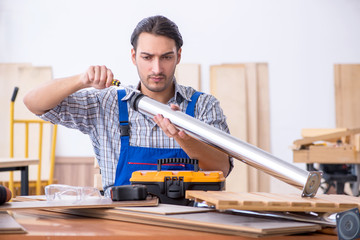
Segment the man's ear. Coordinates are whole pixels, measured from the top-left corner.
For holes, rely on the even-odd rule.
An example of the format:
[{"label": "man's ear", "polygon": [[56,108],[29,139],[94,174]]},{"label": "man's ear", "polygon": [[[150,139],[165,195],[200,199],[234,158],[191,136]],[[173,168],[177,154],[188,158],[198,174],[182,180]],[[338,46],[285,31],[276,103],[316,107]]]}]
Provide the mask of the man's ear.
[{"label": "man's ear", "polygon": [[133,47],[131,50],[131,55],[133,64],[136,65],[136,51]]},{"label": "man's ear", "polygon": [[177,53],[177,64],[179,64],[181,59],[181,56],[182,48],[179,48],[178,52]]}]

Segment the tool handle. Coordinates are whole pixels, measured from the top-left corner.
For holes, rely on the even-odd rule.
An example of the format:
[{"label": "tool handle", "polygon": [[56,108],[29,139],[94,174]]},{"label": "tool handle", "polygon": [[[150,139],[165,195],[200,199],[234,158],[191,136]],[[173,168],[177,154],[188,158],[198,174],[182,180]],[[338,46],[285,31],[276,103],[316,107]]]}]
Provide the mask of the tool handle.
[{"label": "tool handle", "polygon": [[15,87],[13,91],[12,97],[11,98],[11,102],[14,102],[16,98],[19,88],[17,87]]},{"label": "tool handle", "polygon": [[117,79],[113,79],[112,84],[112,85],[117,86],[119,87],[121,84],[122,83],[118,80]]},{"label": "tool handle", "polygon": [[167,158],[165,159],[158,159],[157,166],[157,171],[161,171],[161,166],[164,164],[175,163],[186,164],[190,164],[194,165],[194,171],[197,172],[199,171],[198,161],[197,159],[179,158]]}]

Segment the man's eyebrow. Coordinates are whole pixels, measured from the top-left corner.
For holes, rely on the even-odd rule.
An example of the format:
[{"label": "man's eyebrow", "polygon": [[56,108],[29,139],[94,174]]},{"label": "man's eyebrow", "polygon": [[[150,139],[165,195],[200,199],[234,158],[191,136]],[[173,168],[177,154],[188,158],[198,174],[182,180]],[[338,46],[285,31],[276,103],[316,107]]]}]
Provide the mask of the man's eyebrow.
[{"label": "man's eyebrow", "polygon": [[140,52],[140,54],[143,54],[153,56],[155,54],[146,53],[148,52]]},{"label": "man's eyebrow", "polygon": [[162,56],[171,55],[172,54],[176,54],[172,51],[170,51],[161,55]]},{"label": "man's eyebrow", "polygon": [[[162,56],[171,55],[172,54],[176,54],[172,51],[168,51],[170,52],[167,52],[161,55]],[[144,52],[140,52],[140,54],[142,54],[150,56],[154,56],[155,55],[150,53]]]}]

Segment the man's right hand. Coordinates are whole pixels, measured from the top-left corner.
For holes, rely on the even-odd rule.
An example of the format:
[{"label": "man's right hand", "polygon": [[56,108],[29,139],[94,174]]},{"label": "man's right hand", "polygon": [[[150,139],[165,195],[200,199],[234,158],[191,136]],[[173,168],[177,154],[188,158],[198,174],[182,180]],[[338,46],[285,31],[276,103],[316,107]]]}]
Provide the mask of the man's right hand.
[{"label": "man's right hand", "polygon": [[114,77],[112,71],[105,66],[103,65],[101,66],[90,66],[87,71],[80,76],[80,80],[84,85],[86,87],[93,87],[97,89],[103,89],[111,86]]},{"label": "man's right hand", "polygon": [[81,89],[89,87],[93,87],[97,89],[102,89],[111,86],[113,79],[113,75],[112,71],[105,66],[91,66],[85,73],[70,77],[52,80],[45,83],[33,89],[26,94],[24,98],[24,102],[28,109],[35,114],[41,115],[58,105],[62,101],[67,97],[73,93]]}]

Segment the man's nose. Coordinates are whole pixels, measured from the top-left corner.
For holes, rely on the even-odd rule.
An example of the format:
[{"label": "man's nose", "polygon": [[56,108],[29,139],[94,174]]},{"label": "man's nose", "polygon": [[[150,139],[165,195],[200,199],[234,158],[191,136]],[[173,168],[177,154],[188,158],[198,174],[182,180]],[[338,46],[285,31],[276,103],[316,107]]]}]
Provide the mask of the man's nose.
[{"label": "man's nose", "polygon": [[152,70],[154,74],[158,74],[161,73],[161,66],[160,59],[154,59],[152,65]]}]

